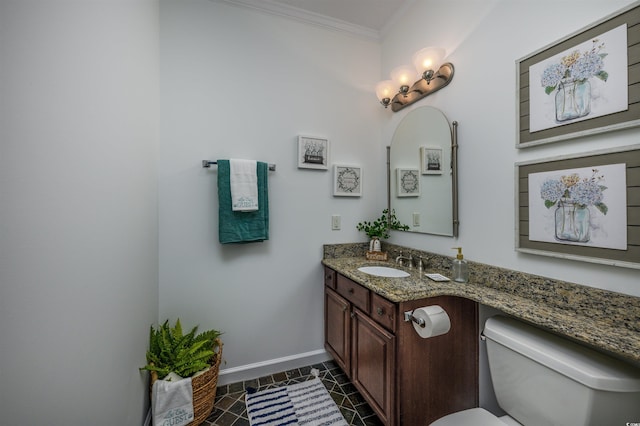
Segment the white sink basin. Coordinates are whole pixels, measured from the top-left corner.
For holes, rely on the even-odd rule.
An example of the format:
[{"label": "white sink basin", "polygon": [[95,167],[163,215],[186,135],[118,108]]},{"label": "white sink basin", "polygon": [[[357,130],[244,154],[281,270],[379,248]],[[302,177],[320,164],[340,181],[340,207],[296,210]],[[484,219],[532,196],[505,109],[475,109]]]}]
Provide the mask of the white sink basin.
[{"label": "white sink basin", "polygon": [[358,268],[358,270],[362,272],[367,274],[381,277],[398,278],[407,277],[411,275],[404,271],[397,269],[389,267],[379,266],[367,266]]}]

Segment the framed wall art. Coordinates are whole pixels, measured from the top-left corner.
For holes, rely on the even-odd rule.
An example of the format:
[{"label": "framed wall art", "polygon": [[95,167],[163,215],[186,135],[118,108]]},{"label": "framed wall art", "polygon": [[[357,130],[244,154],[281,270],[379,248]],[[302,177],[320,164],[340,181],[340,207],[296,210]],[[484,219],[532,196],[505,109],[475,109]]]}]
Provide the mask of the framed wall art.
[{"label": "framed wall art", "polygon": [[435,174],[437,175],[442,174],[443,166],[443,151],[441,147],[420,146],[420,152],[421,174]]},{"label": "framed wall art", "polygon": [[517,147],[521,148],[640,125],[640,51],[640,2],[636,2],[626,8],[543,48],[517,61]]},{"label": "framed wall art", "polygon": [[418,169],[408,168],[396,168],[397,177],[397,197],[416,197],[420,195],[420,172]]},{"label": "framed wall art", "polygon": [[298,168],[319,169],[324,170],[328,170],[329,154],[329,140],[324,138],[305,136],[298,136]]},{"label": "framed wall art", "polygon": [[625,147],[592,152],[573,156],[565,156],[516,164],[516,251],[640,269],[640,145]]},{"label": "framed wall art", "polygon": [[362,192],[362,168],[358,166],[340,165],[334,165],[334,181],[333,196],[350,196],[354,197],[361,196]]}]

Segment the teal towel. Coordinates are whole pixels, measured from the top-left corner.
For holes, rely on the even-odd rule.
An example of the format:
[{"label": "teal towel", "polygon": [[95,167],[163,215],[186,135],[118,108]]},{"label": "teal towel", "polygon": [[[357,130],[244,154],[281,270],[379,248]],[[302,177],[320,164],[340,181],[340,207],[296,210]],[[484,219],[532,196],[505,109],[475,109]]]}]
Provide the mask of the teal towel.
[{"label": "teal towel", "polygon": [[218,160],[218,189],[219,211],[219,240],[221,244],[254,242],[268,240],[269,236],[268,187],[268,164],[263,162],[257,162],[258,207],[257,211],[242,212],[244,211],[232,211],[230,183],[230,169],[229,160]]}]

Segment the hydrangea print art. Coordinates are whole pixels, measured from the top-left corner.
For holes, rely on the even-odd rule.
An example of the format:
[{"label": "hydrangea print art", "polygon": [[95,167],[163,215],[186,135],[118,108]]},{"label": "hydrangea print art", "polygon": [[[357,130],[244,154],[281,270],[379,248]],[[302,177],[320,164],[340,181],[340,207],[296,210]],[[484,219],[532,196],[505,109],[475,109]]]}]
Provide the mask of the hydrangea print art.
[{"label": "hydrangea print art", "polygon": [[628,108],[627,78],[627,29],[626,24],[599,35],[529,67],[530,125],[530,132],[542,130],[625,110]]},{"label": "hydrangea print art", "polygon": [[529,174],[530,240],[552,242],[566,244],[579,244],[622,249],[626,248],[626,184],[625,163],[587,168],[573,169]]}]

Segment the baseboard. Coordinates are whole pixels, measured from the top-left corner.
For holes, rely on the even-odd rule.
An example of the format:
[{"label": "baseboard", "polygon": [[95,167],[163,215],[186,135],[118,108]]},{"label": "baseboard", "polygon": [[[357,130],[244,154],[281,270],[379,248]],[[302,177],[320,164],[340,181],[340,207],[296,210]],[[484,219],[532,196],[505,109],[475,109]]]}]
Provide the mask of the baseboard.
[{"label": "baseboard", "polygon": [[218,386],[254,379],[284,371],[320,363],[332,359],[330,355],[323,349],[321,350],[313,351],[251,364],[220,370],[218,380]]}]

